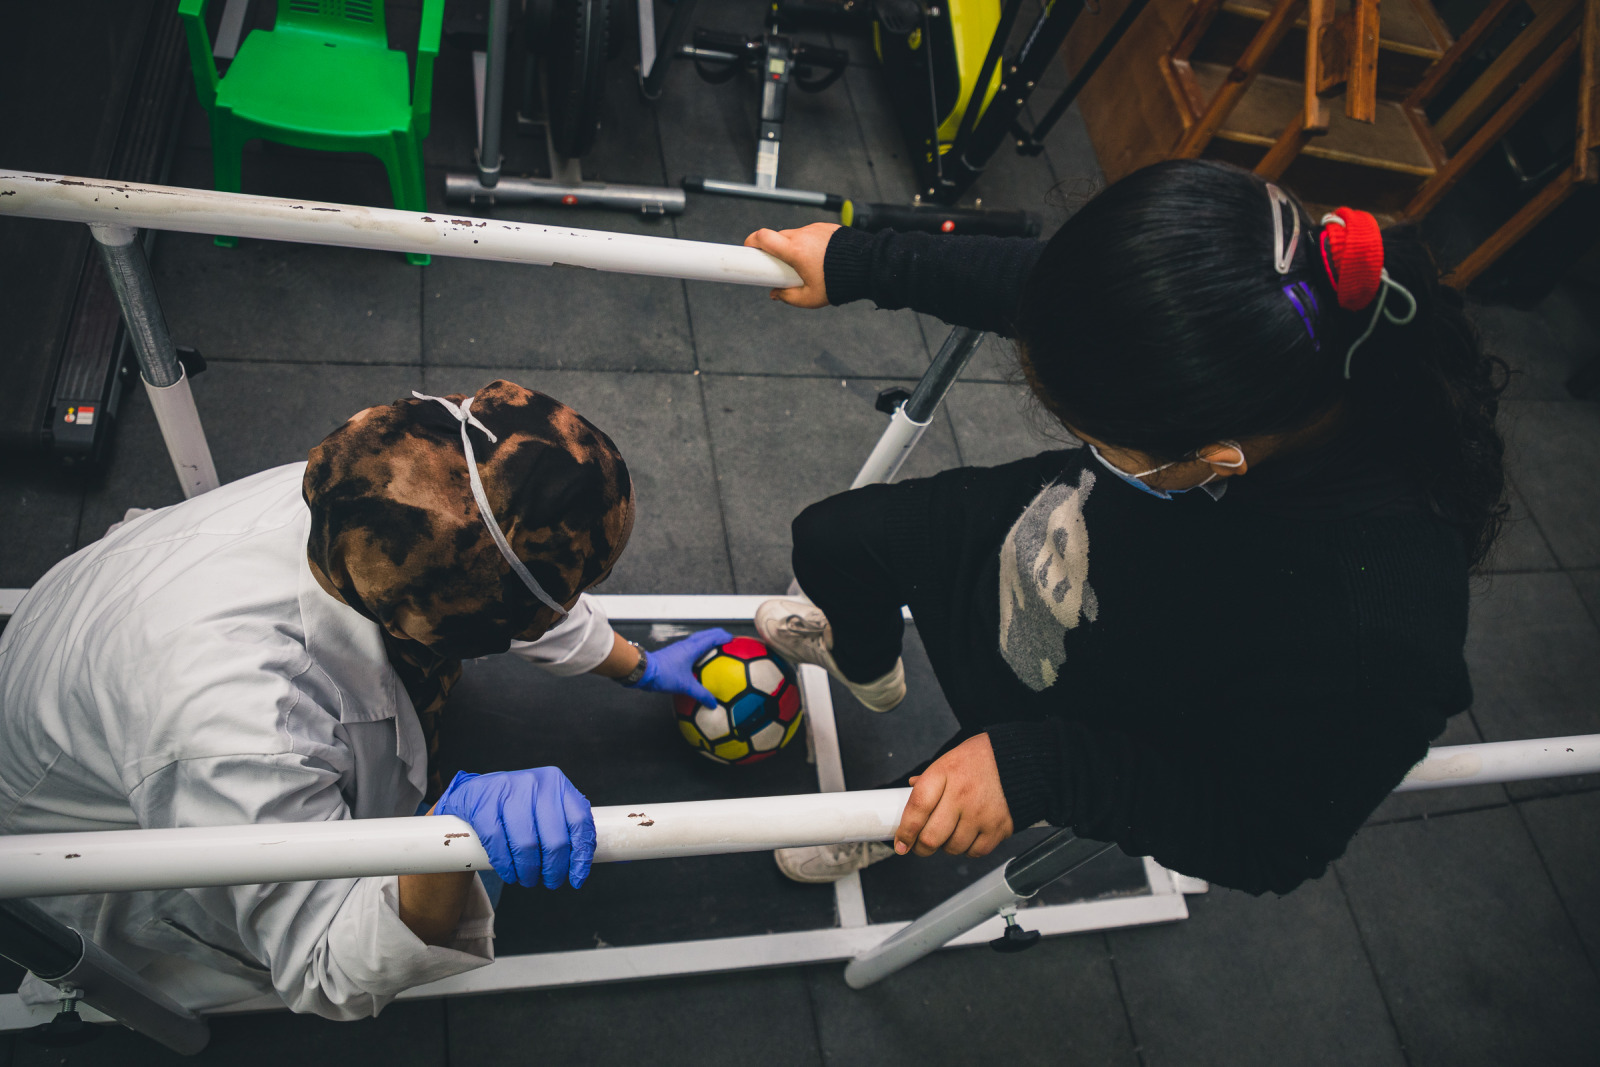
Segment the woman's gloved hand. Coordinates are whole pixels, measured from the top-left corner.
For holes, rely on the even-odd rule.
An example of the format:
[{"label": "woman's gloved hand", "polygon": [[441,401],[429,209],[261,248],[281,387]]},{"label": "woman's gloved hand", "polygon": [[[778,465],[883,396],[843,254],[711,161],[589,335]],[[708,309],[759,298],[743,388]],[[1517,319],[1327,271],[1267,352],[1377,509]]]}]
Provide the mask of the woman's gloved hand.
[{"label": "woman's gloved hand", "polygon": [[659,649],[648,653],[645,673],[632,688],[658,692],[685,694],[707,706],[717,706],[718,700],[698,681],[693,672],[694,663],[708,650],[732,640],[732,635],[724,629],[714,628],[696,633]]},{"label": "woman's gloved hand", "polygon": [[458,815],[472,826],[484,847],[495,871],[505,881],[528,887],[557,888],[563,880],[578,889],[591,871],[597,835],[588,801],[556,767],[547,767],[485,774],[458,772],[434,807],[433,815]]}]

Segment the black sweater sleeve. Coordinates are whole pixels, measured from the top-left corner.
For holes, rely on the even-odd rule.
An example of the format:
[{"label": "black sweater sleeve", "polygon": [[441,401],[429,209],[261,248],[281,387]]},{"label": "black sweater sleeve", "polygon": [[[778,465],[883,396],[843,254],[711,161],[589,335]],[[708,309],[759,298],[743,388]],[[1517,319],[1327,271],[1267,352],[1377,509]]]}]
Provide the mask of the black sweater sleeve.
[{"label": "black sweater sleeve", "polygon": [[824,261],[824,281],[830,303],[837,305],[868,298],[883,309],[911,308],[954,324],[1012,337],[1022,287],[1045,245],[1033,239],[863,231],[841,226],[830,239]]},{"label": "black sweater sleeve", "polygon": [[[1281,894],[1324,873],[1370,814],[1427,751],[1429,738],[1443,728],[1446,711],[1400,702],[1373,707],[1370,694],[1358,717],[1349,713],[1358,705],[1279,677],[1269,691],[1258,684],[1236,695],[1238,717],[1207,759],[1164,743],[1062,719],[997,724],[987,728],[1008,802],[1018,829],[1042,817],[1088,838],[1116,841],[1130,855],[1149,855],[1171,869],[1256,894],[1271,891]],[[1317,731],[1283,729],[1288,707],[1318,725]]]}]

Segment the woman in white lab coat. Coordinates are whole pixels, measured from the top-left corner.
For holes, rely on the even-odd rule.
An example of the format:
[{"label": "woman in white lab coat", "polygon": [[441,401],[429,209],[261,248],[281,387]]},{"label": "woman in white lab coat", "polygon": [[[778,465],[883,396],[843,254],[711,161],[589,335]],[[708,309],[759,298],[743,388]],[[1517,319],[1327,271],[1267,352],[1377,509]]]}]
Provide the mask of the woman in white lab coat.
[{"label": "woman in white lab coat", "polygon": [[[585,590],[607,576],[631,533],[634,499],[626,467],[611,440],[567,406],[502,380],[467,398],[417,398],[362,411],[311,452],[310,463],[275,468],[131,521],[57,565],[31,590],[0,639],[0,831],[7,834],[411,816],[425,797],[475,825],[501,877],[527,885],[581,884],[593,852],[588,802],[555,768],[460,776],[442,792],[428,765],[460,659],[509,650],[557,674],[599,673],[638,687],[711,699],[691,676],[693,658],[726,635],[711,630],[649,655],[617,636]],[[202,1008],[273,993],[291,1009],[341,1019],[374,1015],[400,991],[492,961],[493,909],[479,880],[465,872],[49,898],[38,902],[188,1005]],[[41,1002],[55,995],[31,976],[23,994]]]}]

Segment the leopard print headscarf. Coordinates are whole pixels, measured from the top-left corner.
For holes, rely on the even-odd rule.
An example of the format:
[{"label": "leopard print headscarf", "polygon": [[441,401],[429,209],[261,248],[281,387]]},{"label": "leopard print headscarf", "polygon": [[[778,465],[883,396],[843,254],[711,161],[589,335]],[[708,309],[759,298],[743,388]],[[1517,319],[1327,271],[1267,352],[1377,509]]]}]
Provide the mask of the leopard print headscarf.
[{"label": "leopard print headscarf", "polygon": [[[302,492],[313,517],[307,550],[311,571],[323,589],[381,626],[388,654],[420,718],[429,747],[430,799],[439,792],[436,760],[440,711],[465,659],[505,651],[512,639],[535,640],[559,620],[509,567],[490,535],[472,495],[457,420],[435,401],[407,399],[361,411],[310,451]],[[632,487],[626,465],[613,442],[574,410],[541,393],[499,379],[475,393],[471,411],[499,440],[470,429],[482,483],[496,521],[514,552],[553,599],[567,604],[608,574],[628,541],[634,518]]]}]

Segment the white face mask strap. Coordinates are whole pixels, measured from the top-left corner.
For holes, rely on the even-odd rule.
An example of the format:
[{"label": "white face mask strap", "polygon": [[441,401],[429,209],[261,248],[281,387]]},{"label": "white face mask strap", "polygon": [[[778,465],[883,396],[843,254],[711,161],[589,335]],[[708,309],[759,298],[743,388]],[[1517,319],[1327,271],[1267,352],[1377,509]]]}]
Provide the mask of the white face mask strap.
[{"label": "white face mask strap", "polygon": [[[1225,463],[1217,460],[1207,459],[1197,454],[1196,458],[1214,467],[1222,467],[1230,470],[1234,470],[1244,467],[1246,462],[1242,447],[1238,442],[1230,440],[1224,440],[1217,443],[1231,446],[1238,451],[1240,459],[1231,463]],[[1208,485],[1220,475],[1213,469],[1208,476],[1193,488],[1200,488]]]},{"label": "white face mask strap", "polygon": [[541,602],[561,616],[567,615],[567,610],[547,593],[514,553],[498,525],[483,488],[474,451],[468,433],[469,425],[479,430],[493,443],[499,439],[470,412],[474,397],[469,397],[459,406],[443,397],[426,395],[414,390],[412,394],[416,399],[437,401],[460,422],[460,435],[473,496],[482,519],[499,551],[513,571]]},{"label": "white face mask strap", "polygon": [[[1274,183],[1266,183],[1273,223],[1274,235],[1275,271],[1281,275],[1287,274],[1291,268],[1300,235],[1301,227],[1299,212],[1287,196]],[[1293,220],[1292,233],[1285,245],[1283,213],[1286,208]]]},{"label": "white face mask strap", "polygon": [[[1344,379],[1350,380],[1353,356],[1357,348],[1373,334],[1381,315],[1394,325],[1407,325],[1414,319],[1418,308],[1417,301],[1407,288],[1392,279],[1385,268],[1380,274],[1380,290],[1374,305],[1374,310],[1366,330],[1350,345],[1344,365]],[[1408,310],[1403,316],[1397,315],[1385,307],[1390,290],[1402,295],[1408,303]]]}]

